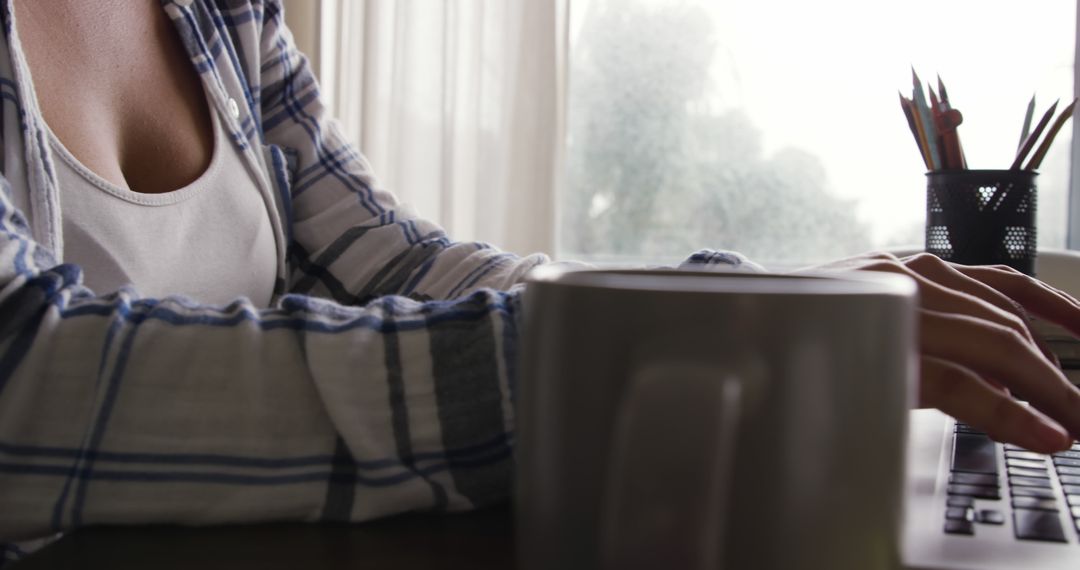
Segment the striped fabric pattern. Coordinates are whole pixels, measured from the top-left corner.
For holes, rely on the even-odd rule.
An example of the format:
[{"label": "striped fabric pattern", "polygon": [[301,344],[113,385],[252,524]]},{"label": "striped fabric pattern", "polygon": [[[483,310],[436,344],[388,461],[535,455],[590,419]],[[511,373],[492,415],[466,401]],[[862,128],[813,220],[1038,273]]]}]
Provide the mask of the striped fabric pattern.
[{"label": "striped fabric pattern", "polygon": [[[505,499],[509,492],[514,435],[513,392],[523,276],[548,258],[542,255],[516,256],[483,244],[454,242],[438,226],[418,218],[376,183],[364,158],[342,137],[322,105],[315,80],[284,26],[280,0],[162,0],[208,91],[211,104],[257,178],[273,224],[279,252],[278,279],[273,307],[259,308],[242,298],[224,306],[204,306],[184,297],[143,298],[133,289],[94,293],[81,285],[81,268],[64,263],[61,212],[41,115],[28,82],[25,60],[15,41],[11,0],[2,0],[0,55],[0,131],[3,137],[0,207],[0,542],[47,536],[81,525],[162,522],[209,524],[276,520],[357,521],[405,511],[468,509]],[[734,266],[748,262],[736,255],[704,252],[690,262]]]}]

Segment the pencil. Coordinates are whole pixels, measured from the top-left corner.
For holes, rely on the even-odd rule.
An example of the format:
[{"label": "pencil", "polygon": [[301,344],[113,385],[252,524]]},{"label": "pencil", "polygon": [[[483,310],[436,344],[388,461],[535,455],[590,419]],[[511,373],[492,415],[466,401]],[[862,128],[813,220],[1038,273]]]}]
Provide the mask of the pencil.
[{"label": "pencil", "polygon": [[913,98],[915,109],[916,124],[922,126],[922,140],[924,140],[929,154],[929,166],[931,171],[936,170],[941,161],[936,142],[936,134],[922,85],[914,69],[912,67],[913,85]]},{"label": "pencil", "polygon": [[912,112],[913,119],[919,139],[919,145],[924,154],[924,160],[927,168],[930,172],[934,170],[934,163],[927,140],[927,132],[917,105],[913,100],[909,100],[910,108]]},{"label": "pencil", "polygon": [[947,132],[941,107],[941,103],[932,86],[928,85],[930,108],[932,118],[937,135],[935,140],[940,150],[940,169],[945,170],[950,169],[952,165],[949,154],[949,150],[946,141],[946,136]]},{"label": "pencil", "polygon": [[1036,101],[1034,93],[1026,111],[1020,139],[1018,145],[1018,150],[1022,147],[1030,132],[1030,128]]},{"label": "pencil", "polygon": [[1066,121],[1072,116],[1077,100],[1075,98],[1058,117],[1044,138],[1042,142],[1028,163],[1024,170],[1032,171],[1038,168],[1045,157],[1052,142]]},{"label": "pencil", "polygon": [[940,96],[941,102],[947,110],[949,107],[949,100],[947,92],[940,75],[937,76],[938,84],[938,92]]},{"label": "pencil", "polygon": [[898,93],[900,99],[900,103],[908,124],[918,148],[920,155],[924,161],[924,165],[929,169],[930,167],[926,150],[921,142],[919,132],[915,122],[911,105],[911,101],[905,98],[902,93]]},{"label": "pencil", "polygon": [[1049,108],[1035,128],[1029,135],[1015,157],[1014,163],[1010,167],[1011,170],[1018,170],[1029,152],[1031,151],[1036,141],[1046,127],[1053,115],[1059,102],[1055,100],[1055,103]]},{"label": "pencil", "polygon": [[938,91],[945,128],[943,135],[945,142],[946,161],[950,163],[949,168],[967,169],[966,157],[957,130],[963,119],[962,114],[957,110],[952,108],[946,88],[939,74],[938,77]]}]

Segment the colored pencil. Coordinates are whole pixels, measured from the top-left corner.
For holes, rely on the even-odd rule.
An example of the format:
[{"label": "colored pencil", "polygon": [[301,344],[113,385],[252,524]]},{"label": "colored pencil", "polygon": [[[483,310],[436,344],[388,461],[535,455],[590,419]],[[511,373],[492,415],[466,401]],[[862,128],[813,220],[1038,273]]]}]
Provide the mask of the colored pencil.
[{"label": "colored pencil", "polygon": [[925,141],[930,159],[930,170],[936,170],[941,161],[939,152],[936,141],[937,135],[920,79],[912,67],[913,85],[913,99],[916,112],[915,115],[917,124],[921,124],[923,133],[922,139]]},{"label": "colored pencil", "polygon": [[1017,149],[1022,147],[1025,141],[1030,133],[1030,129],[1036,102],[1035,95],[1033,94],[1026,111],[1021,134]]},{"label": "colored pencil", "polygon": [[908,124],[918,148],[921,156],[927,169],[930,169],[929,158],[925,148],[920,139],[919,131],[914,120],[913,111],[911,107],[911,101],[905,98],[902,93],[898,93],[900,99],[900,103]]},{"label": "colored pencil", "polygon": [[1072,116],[1077,99],[1075,99],[1063,110],[1047,133],[1039,147],[1032,156],[1024,170],[1032,171],[1038,168],[1045,157],[1052,142],[1066,121]]},{"label": "colored pencil", "polygon": [[934,163],[932,155],[930,153],[930,148],[927,139],[927,132],[917,105],[913,100],[909,100],[913,118],[919,138],[919,145],[924,154],[924,160],[929,171],[935,170]]},{"label": "colored pencil", "polygon": [[938,92],[940,96],[941,102],[947,109],[949,106],[949,100],[947,92],[940,75],[937,76],[938,84]]},{"label": "colored pencil", "polygon": [[946,131],[944,135],[947,144],[945,152],[953,154],[952,162],[954,168],[967,169],[966,157],[956,128],[963,122],[962,114],[957,110],[952,108],[946,88],[939,74],[938,77],[938,91],[943,115],[946,125]]},{"label": "colored pencil", "polygon": [[1059,102],[1055,100],[1055,103],[1049,108],[1035,128],[1029,135],[1019,150],[1015,158],[1014,162],[1010,167],[1011,170],[1019,170],[1022,163],[1034,146],[1034,144],[1048,124],[1054,113]]}]

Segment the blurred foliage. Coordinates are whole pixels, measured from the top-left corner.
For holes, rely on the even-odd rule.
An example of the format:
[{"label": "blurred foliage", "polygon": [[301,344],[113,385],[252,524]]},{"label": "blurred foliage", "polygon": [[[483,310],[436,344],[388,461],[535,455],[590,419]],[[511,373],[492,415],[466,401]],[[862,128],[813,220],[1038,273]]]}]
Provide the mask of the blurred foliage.
[{"label": "blurred foliage", "polygon": [[870,230],[855,217],[853,201],[832,196],[824,164],[806,149],[786,148],[766,155],[760,131],[740,109],[710,110],[708,101],[727,86],[709,84],[718,45],[710,16],[694,1],[656,3],[648,0],[594,0],[589,2],[572,58],[569,116],[568,185],[562,200],[561,248],[564,258],[673,261],[699,248],[734,249],[762,262],[799,262],[832,258],[870,248]]}]

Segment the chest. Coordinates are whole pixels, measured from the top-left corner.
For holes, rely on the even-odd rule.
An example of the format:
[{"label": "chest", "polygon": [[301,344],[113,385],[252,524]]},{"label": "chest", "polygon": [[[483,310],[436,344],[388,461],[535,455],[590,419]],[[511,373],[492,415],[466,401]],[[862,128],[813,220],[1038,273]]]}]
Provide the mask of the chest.
[{"label": "chest", "polygon": [[176,32],[157,0],[15,0],[16,30],[26,56],[41,111],[51,130],[80,162],[107,181],[136,192],[160,193],[178,189],[196,179],[208,166],[214,149],[209,111],[202,85]]}]

